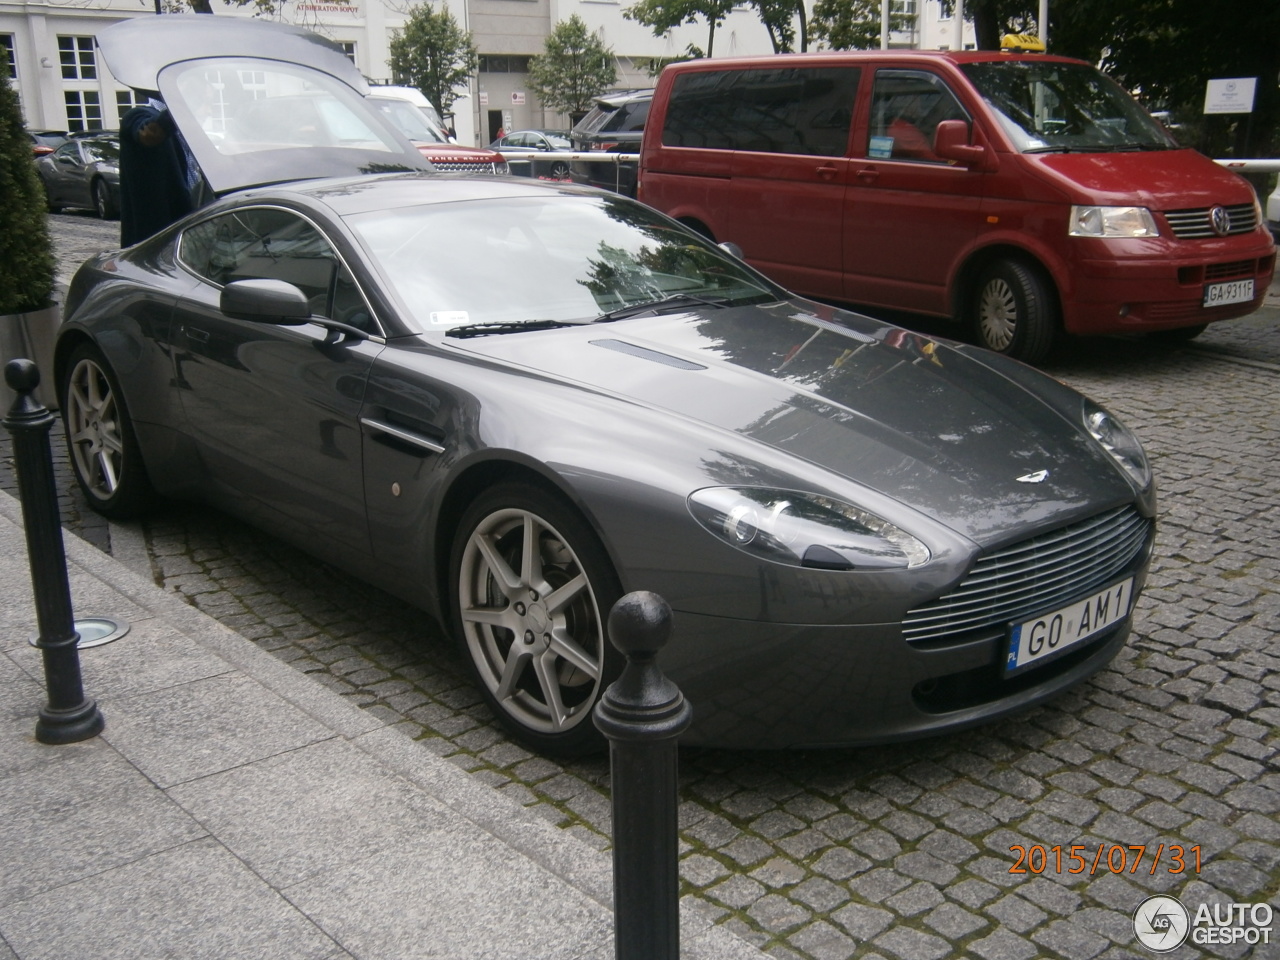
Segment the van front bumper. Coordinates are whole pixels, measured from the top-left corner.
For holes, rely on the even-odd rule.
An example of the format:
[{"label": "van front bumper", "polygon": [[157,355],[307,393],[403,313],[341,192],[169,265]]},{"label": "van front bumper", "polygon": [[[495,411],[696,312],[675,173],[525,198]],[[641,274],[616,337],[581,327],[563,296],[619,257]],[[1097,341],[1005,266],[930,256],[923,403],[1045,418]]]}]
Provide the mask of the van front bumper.
[{"label": "van front bumper", "polygon": [[[1254,244],[1243,250],[1225,251],[1214,257],[1148,259],[1080,259],[1073,267],[1070,288],[1063,291],[1062,306],[1064,328],[1074,334],[1099,334],[1123,332],[1151,332],[1205,324],[1247,315],[1261,307],[1274,274],[1276,255],[1274,245]],[[1255,282],[1252,300],[1212,307],[1204,307],[1205,289],[1210,284],[1251,279]]]}]

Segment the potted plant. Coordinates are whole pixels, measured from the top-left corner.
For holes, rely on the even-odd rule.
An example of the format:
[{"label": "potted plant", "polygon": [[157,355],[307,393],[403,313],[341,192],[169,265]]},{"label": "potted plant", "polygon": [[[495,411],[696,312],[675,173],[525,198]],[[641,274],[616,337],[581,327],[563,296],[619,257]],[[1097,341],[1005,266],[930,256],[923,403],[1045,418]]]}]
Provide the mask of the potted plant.
[{"label": "potted plant", "polygon": [[[16,94],[10,83],[5,54],[0,47],[0,365],[15,357],[25,357],[38,363],[43,381],[36,395],[48,406],[56,405],[56,391],[53,381],[53,338],[60,320],[59,306],[54,302],[55,263],[48,226],[45,195],[35,168],[32,149]],[[12,399],[12,392],[0,382],[0,395],[6,412]]]}]

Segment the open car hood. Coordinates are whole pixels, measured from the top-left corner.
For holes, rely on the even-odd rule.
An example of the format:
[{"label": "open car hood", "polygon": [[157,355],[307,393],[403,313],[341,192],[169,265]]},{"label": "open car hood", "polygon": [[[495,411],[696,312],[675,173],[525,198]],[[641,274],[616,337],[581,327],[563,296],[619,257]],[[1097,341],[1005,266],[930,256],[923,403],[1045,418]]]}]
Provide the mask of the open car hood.
[{"label": "open car hood", "polygon": [[366,82],[336,44],[301,28],[272,22],[192,14],[141,18],[119,23],[98,34],[98,45],[113,76],[137,90],[159,91],[213,191],[218,195],[264,184],[357,174],[432,169],[431,165],[398,130],[365,104]]}]

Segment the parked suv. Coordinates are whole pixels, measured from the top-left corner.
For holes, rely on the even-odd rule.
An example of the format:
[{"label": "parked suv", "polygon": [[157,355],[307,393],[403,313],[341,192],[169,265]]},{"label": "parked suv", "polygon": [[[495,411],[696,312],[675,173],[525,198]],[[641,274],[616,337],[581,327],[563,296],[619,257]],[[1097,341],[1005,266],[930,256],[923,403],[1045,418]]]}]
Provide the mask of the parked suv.
[{"label": "parked suv", "polygon": [[[601,152],[631,154],[639,154],[645,125],[653,95],[653,90],[640,90],[613,94],[596,99],[594,108],[576,124],[570,134],[574,150],[580,152]],[[636,164],[633,160],[610,163],[602,161],[575,160],[570,163],[570,173],[572,181],[612,190],[634,198],[636,191]]]},{"label": "parked suv", "polygon": [[1076,334],[1149,333],[1173,340],[1193,338],[1211,322],[1242,316],[1261,307],[1277,258],[1256,194],[1246,181],[1193,150],[1181,147],[1122,88],[1087,62],[1043,54],[888,50],[694,61],[668,66],[659,77],[642,151],[638,198],[716,240],[737,243],[748,262],[788,288],[812,297],[962,320],[983,346],[1034,363],[1047,356],[1060,330]]}]

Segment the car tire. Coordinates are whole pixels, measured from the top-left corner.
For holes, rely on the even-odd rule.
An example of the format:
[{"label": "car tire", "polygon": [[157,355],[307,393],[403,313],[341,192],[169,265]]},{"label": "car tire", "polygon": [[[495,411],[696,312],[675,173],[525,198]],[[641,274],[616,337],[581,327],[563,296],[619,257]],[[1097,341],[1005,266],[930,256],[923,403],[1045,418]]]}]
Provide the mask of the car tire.
[{"label": "car tire", "polygon": [[92,195],[95,213],[101,219],[106,220],[118,218],[118,211],[117,206],[112,197],[110,189],[104,180],[98,179],[93,182]]},{"label": "car tire", "polygon": [[[622,657],[606,639],[607,614],[621,594],[619,582],[602,544],[580,514],[558,497],[528,484],[504,483],[485,492],[465,510],[452,551],[450,567],[451,606],[455,632],[483,696],[502,724],[519,740],[546,756],[575,757],[602,750],[605,741],[592,722],[592,707],[620,670]],[[526,537],[537,538],[539,550],[525,551]]]},{"label": "car tire", "polygon": [[92,508],[108,518],[121,520],[134,518],[146,512],[154,502],[156,496],[147,475],[131,421],[116,377],[99,349],[92,344],[84,343],[75,348],[70,357],[60,391],[63,418],[71,464],[80,487]]},{"label": "car tire", "polygon": [[48,191],[47,185],[45,188],[46,202],[47,212],[56,214],[61,212],[64,207],[60,204],[55,202],[49,194]]},{"label": "car tire", "polygon": [[1032,364],[1043,361],[1052,351],[1058,331],[1058,311],[1054,292],[1039,270],[1019,261],[999,260],[988,266],[980,275],[974,291],[972,306],[973,328],[978,344],[986,348]]},{"label": "car tire", "polygon": [[556,180],[565,180],[569,178],[570,172],[568,164],[563,161],[557,161],[552,164],[550,171],[550,178]]},{"label": "car tire", "polygon": [[1198,337],[1207,330],[1208,324],[1201,324],[1192,326],[1152,332],[1147,334],[1148,338],[1156,342],[1172,345],[1188,343]]}]

